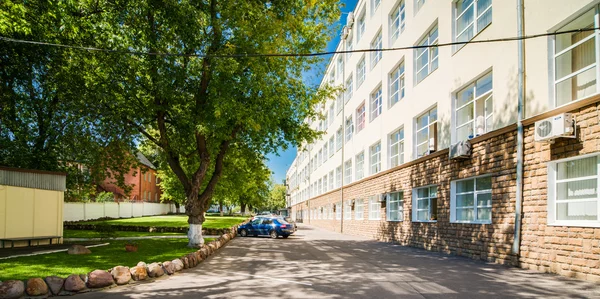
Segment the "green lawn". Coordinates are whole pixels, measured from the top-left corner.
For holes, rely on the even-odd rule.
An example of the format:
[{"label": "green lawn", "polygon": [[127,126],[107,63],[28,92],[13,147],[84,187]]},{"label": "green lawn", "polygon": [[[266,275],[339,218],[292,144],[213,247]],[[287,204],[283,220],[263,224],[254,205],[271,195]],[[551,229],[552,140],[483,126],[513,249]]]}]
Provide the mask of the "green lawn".
[{"label": "green lawn", "polygon": [[[105,223],[111,225],[140,226],[155,227],[188,227],[187,221],[188,217],[183,215],[173,215],[171,216],[157,216],[133,218],[92,221],[78,222],[84,224],[98,224]],[[220,229],[227,228],[239,224],[249,217],[229,216],[207,216],[202,228]]]},{"label": "green lawn", "polygon": [[[194,251],[194,249],[187,248],[188,239],[149,239],[136,241],[139,247],[138,252],[125,252],[125,241],[108,241],[111,245],[89,248],[93,252],[88,255],[69,255],[65,252],[7,259],[0,261],[0,282],[13,279],[20,280],[37,277],[43,277],[54,275],[64,278],[71,274],[85,274],[97,269],[106,270],[119,265],[133,267],[141,260],[148,264],[154,262],[162,262],[175,259]],[[205,243],[213,240],[205,238]]]},{"label": "green lawn", "polygon": [[[114,237],[131,237],[154,236],[177,235],[185,235],[185,233],[165,232],[159,233],[161,232],[147,232],[125,231],[114,231]],[[86,230],[64,230],[63,235],[64,238],[100,238],[102,234],[96,231]]]}]

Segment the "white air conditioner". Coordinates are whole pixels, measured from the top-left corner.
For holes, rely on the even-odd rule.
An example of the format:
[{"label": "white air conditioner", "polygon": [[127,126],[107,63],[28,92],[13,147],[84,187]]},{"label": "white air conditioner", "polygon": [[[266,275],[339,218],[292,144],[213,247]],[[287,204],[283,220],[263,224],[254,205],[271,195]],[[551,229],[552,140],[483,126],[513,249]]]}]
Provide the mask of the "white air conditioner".
[{"label": "white air conditioner", "polygon": [[348,16],[347,17],[347,21],[346,25],[348,28],[352,28],[352,27],[354,23],[354,14],[353,12],[349,12]]},{"label": "white air conditioner", "polygon": [[562,137],[566,137],[575,138],[575,119],[571,113],[564,113],[539,121],[535,123],[535,142],[548,141],[553,142],[554,139]]},{"label": "white air conditioner", "polygon": [[449,149],[449,159],[466,159],[470,158],[472,151],[472,147],[471,143],[467,140],[465,141],[461,141],[451,145]]}]

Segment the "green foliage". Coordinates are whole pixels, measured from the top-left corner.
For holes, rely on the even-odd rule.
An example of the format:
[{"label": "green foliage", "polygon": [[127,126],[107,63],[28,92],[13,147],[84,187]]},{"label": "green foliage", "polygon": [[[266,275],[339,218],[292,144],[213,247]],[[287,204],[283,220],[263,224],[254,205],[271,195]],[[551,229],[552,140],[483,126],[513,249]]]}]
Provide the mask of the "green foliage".
[{"label": "green foliage", "polygon": [[96,195],[95,202],[114,202],[114,194],[111,192],[101,192]]}]

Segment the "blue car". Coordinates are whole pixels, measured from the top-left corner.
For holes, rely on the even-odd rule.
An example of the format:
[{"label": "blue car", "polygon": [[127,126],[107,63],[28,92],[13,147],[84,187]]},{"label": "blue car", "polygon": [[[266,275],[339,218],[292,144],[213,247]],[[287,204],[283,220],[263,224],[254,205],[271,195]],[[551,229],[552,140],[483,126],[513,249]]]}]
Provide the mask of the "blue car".
[{"label": "blue car", "polygon": [[280,236],[284,238],[288,238],[292,234],[294,233],[294,228],[292,224],[290,224],[281,218],[269,217],[258,217],[249,222],[238,227],[238,234],[243,237],[252,236],[267,235],[274,239]]}]

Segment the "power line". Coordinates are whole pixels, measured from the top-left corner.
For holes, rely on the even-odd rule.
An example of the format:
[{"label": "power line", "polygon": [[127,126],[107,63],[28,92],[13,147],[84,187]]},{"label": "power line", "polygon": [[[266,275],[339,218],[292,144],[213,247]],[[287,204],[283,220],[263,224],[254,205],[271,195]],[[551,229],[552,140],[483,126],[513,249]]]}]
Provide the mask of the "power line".
[{"label": "power line", "polygon": [[577,33],[600,30],[600,28],[583,28],[565,31],[537,34],[518,37],[512,37],[483,40],[459,42],[440,43],[435,45],[423,45],[377,49],[362,49],[339,51],[332,51],[309,53],[256,53],[234,54],[213,54],[209,55],[205,54],[171,53],[157,52],[147,52],[118,50],[80,46],[25,40],[16,39],[0,36],[1,41],[16,43],[55,47],[80,50],[142,56],[166,56],[171,57],[228,58],[251,57],[308,57],[325,56],[337,54],[376,52],[386,52],[393,51],[432,48],[460,45],[490,43],[516,41],[532,39],[541,37],[556,36],[556,35]]}]

